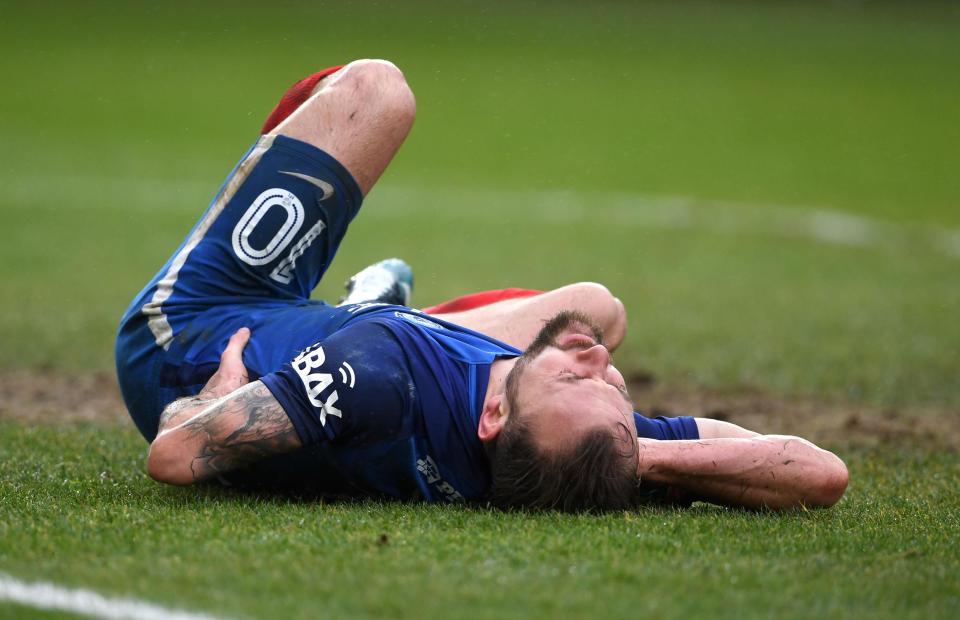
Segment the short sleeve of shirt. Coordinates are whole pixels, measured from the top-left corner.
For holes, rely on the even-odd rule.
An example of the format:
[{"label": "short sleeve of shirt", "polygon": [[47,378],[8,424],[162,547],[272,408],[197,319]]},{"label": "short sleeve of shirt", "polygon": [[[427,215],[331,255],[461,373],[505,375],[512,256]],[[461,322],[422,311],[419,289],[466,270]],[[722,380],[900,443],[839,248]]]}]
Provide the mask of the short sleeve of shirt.
[{"label": "short sleeve of shirt", "polygon": [[694,418],[690,416],[670,417],[660,416],[656,418],[648,418],[637,412],[633,412],[637,429],[637,436],[647,438],[662,440],[680,440],[699,439],[699,432]]},{"label": "short sleeve of shirt", "polygon": [[287,414],[303,444],[307,446],[322,444],[361,446],[412,435],[413,431],[413,410],[416,398],[407,364],[400,346],[390,331],[375,322],[367,321],[347,326],[324,340],[306,349],[279,371],[261,378]]}]

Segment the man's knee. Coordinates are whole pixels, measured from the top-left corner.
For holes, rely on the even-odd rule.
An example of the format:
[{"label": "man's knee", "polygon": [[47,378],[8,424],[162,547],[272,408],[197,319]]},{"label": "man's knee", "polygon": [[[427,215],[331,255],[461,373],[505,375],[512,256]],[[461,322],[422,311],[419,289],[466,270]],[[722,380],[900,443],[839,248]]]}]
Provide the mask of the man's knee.
[{"label": "man's knee", "polygon": [[275,132],[313,145],[331,155],[352,174],[364,195],[371,189],[404,140],[412,125],[415,113],[415,102],[412,93],[401,71],[390,62],[379,60],[359,60],[348,64],[319,84],[319,89],[289,117],[275,128]]},{"label": "man's knee", "polygon": [[382,121],[393,123],[409,128],[415,117],[416,107],[414,95],[400,69],[390,61],[375,59],[364,59],[351,62],[333,76],[329,85],[342,89],[342,96],[349,99],[358,107],[373,108]]}]

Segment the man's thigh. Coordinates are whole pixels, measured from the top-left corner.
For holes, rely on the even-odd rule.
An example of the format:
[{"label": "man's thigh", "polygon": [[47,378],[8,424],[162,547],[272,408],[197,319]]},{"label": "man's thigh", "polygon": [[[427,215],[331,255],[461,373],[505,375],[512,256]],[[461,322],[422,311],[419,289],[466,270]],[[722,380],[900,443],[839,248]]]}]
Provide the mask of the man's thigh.
[{"label": "man's thigh", "polygon": [[[228,322],[220,329],[197,330],[197,317],[214,316],[227,306],[295,306],[309,303],[309,295],[324,274],[363,199],[354,180],[338,161],[310,144],[282,136],[263,136],[236,166],[206,211],[174,254],[128,307],[119,329],[116,348],[117,370],[127,407],[145,436],[152,436],[159,405],[179,393],[180,384],[170,378],[169,363],[180,358],[171,351],[221,338],[229,328]],[[165,374],[160,378],[157,366],[163,362]]]},{"label": "man's thigh", "polygon": [[236,303],[255,303],[267,300],[290,302],[307,300],[329,265],[362,201],[359,190],[349,173],[333,158],[311,145],[282,136],[263,136],[240,162],[190,234],[126,312],[124,327],[136,328],[145,322],[159,348],[168,348],[176,335],[198,315],[208,309]]},{"label": "man's thigh", "polygon": [[123,321],[127,328],[145,321],[159,347],[167,348],[178,330],[207,308],[230,303],[267,299],[307,300],[333,258],[366,193],[379,176],[406,135],[413,118],[413,99],[399,70],[383,61],[355,61],[329,77],[316,93],[270,133],[261,137],[232,171],[221,190],[180,247],[128,309]]}]

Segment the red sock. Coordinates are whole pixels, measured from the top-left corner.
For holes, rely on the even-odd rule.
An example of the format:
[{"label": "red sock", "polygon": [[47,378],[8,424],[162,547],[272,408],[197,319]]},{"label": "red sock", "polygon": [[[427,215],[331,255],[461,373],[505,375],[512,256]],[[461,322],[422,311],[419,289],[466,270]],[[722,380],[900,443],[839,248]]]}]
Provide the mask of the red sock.
[{"label": "red sock", "polygon": [[327,68],[320,71],[298,81],[285,93],[264,123],[261,133],[266,134],[276,127],[304,102],[308,99],[313,89],[320,80],[342,68],[342,65]]},{"label": "red sock", "polygon": [[540,294],[544,291],[515,288],[507,288],[480,292],[462,296],[422,310],[428,314],[441,314],[465,311],[509,299],[528,297]]}]

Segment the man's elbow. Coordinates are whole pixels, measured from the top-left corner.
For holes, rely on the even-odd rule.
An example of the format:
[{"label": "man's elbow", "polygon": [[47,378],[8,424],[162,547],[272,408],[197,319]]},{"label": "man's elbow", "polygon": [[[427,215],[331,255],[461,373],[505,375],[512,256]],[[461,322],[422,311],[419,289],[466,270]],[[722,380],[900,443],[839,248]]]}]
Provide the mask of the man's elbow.
[{"label": "man's elbow", "polygon": [[168,484],[182,486],[193,484],[194,482],[188,459],[183,455],[179,442],[174,441],[170,433],[164,433],[157,437],[150,446],[147,463],[147,474],[156,481]]},{"label": "man's elbow", "polygon": [[849,476],[846,466],[842,460],[834,454],[828,452],[824,463],[819,469],[815,482],[812,486],[811,493],[806,505],[813,507],[830,507],[837,503],[843,496],[848,485]]}]

